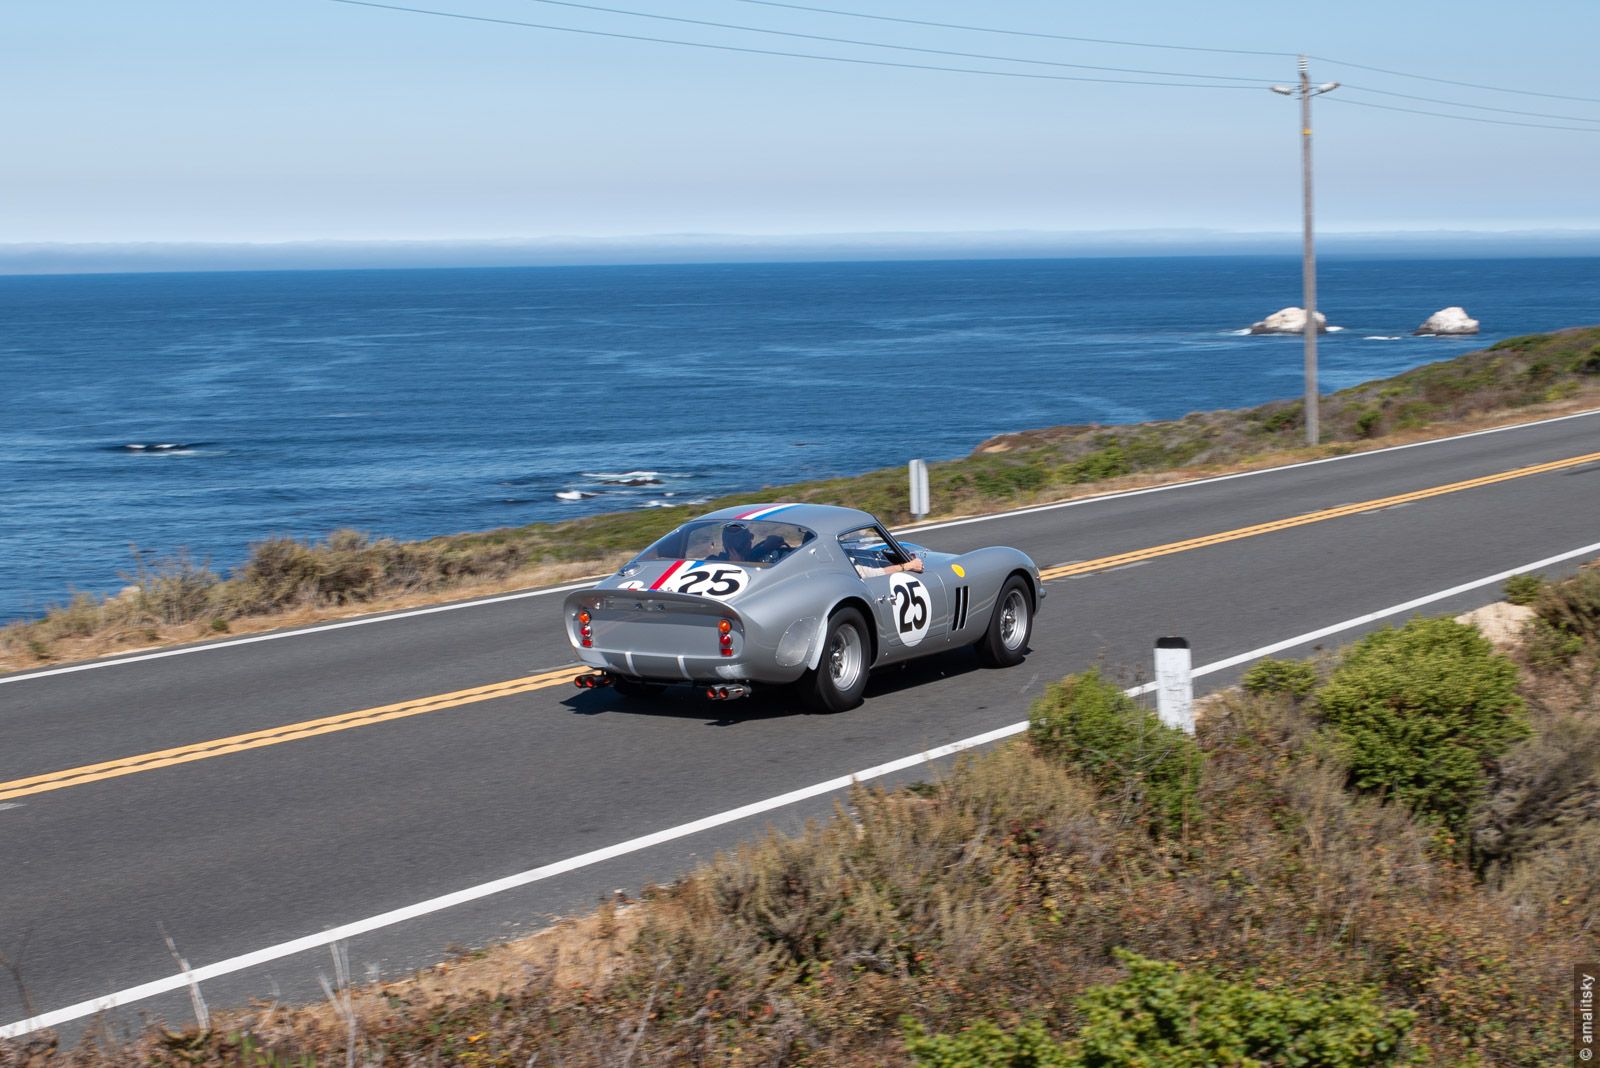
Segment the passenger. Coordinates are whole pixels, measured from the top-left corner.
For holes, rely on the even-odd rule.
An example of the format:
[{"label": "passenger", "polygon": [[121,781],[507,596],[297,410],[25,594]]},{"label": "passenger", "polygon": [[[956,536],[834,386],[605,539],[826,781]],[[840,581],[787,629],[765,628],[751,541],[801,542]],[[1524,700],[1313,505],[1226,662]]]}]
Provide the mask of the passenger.
[{"label": "passenger", "polygon": [[908,562],[901,564],[889,564],[883,567],[875,567],[867,566],[853,560],[854,565],[860,577],[869,578],[903,572],[920,573],[924,572],[924,564],[920,558],[913,556]]}]

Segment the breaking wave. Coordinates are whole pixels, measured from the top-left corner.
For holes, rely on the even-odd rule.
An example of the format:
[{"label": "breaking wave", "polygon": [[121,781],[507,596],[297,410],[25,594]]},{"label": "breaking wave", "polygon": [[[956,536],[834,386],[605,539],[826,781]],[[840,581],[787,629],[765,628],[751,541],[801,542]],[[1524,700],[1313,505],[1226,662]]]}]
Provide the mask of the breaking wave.
[{"label": "breaking wave", "polygon": [[207,444],[203,442],[181,443],[164,442],[162,443],[131,443],[105,447],[106,451],[137,454],[189,454]]}]

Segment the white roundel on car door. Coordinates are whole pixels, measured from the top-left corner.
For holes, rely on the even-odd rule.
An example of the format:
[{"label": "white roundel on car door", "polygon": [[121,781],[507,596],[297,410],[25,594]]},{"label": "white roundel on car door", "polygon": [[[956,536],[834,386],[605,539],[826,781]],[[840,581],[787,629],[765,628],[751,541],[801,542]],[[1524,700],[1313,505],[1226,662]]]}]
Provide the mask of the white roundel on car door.
[{"label": "white roundel on car door", "polygon": [[925,638],[930,628],[932,616],[932,601],[927,586],[913,574],[901,572],[890,576],[893,624],[901,640],[908,646],[915,646]]}]

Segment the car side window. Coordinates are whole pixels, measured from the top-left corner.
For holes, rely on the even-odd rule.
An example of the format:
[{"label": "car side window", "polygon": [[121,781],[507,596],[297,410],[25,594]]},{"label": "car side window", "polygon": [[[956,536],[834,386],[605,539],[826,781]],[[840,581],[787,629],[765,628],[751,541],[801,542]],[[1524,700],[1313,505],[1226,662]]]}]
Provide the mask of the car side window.
[{"label": "car side window", "polygon": [[846,555],[857,568],[880,569],[902,561],[890,548],[887,534],[879,527],[874,525],[855,529],[840,535],[839,541]]}]

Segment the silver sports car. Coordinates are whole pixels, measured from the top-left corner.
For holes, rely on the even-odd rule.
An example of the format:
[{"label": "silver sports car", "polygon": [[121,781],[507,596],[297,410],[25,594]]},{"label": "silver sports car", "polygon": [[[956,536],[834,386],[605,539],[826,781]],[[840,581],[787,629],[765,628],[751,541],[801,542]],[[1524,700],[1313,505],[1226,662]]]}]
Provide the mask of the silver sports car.
[{"label": "silver sports car", "polygon": [[581,661],[599,670],[577,678],[578,687],[613,686],[626,696],[643,698],[674,682],[702,685],[713,700],[747,696],[755,685],[797,684],[814,708],[840,712],[860,704],[871,669],[961,646],[974,646],[986,664],[1009,667],[1023,661],[1043,589],[1033,560],[1014,548],[988,547],[957,555],[938,553],[895,539],[872,515],[855,509],[811,504],[769,504],[725,508],[682,524],[593,588],[569,594],[564,605],[568,636]]}]

